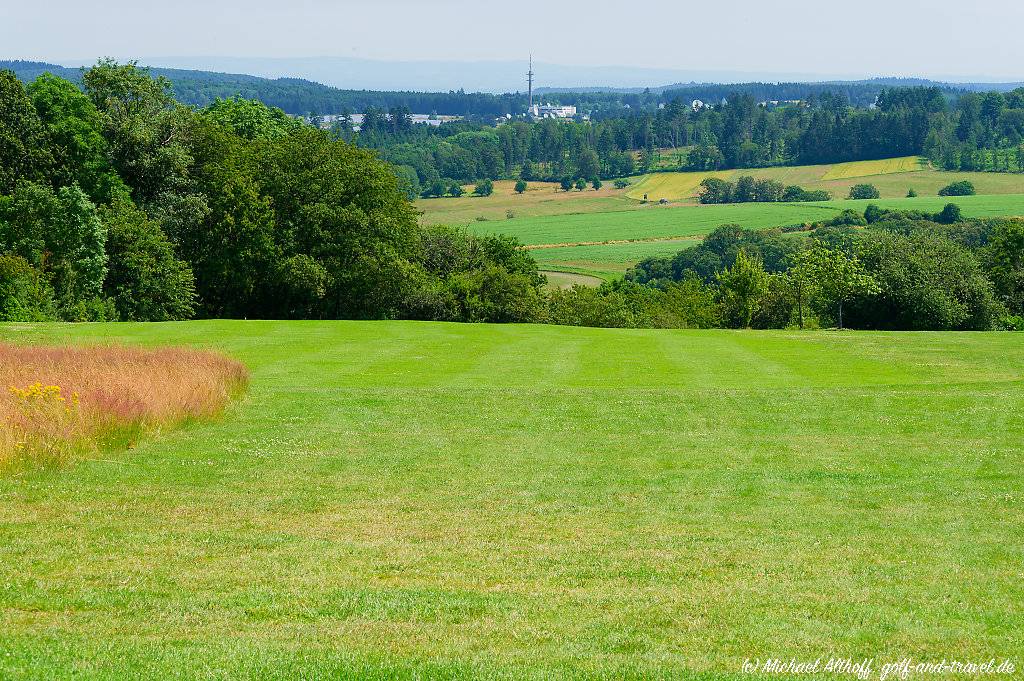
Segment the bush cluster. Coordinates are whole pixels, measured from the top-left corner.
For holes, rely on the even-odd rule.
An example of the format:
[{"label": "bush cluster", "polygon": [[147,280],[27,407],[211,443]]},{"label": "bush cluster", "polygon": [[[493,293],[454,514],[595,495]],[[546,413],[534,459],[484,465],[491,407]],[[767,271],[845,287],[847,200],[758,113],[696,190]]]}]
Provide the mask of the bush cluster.
[{"label": "bush cluster", "polygon": [[732,226],[719,227],[700,244],[668,258],[648,258],[627,273],[627,281],[665,290],[693,278],[711,289],[717,317],[727,326],[769,328],[803,325],[836,325],[867,329],[976,330],[1019,327],[1018,320],[1024,312],[1024,219],[960,220],[958,212],[949,207],[933,215],[907,211],[884,211],[870,205],[866,216],[849,211],[829,221],[809,226],[809,238],[787,236],[780,230],[754,231]]},{"label": "bush cluster", "polygon": [[831,200],[831,194],[823,190],[806,190],[798,186],[786,186],[779,182],[769,179],[756,179],[751,176],[740,176],[735,183],[713,177],[705,178],[701,183],[699,201],[703,204],[714,204],[760,202],[790,202],[823,201]]}]

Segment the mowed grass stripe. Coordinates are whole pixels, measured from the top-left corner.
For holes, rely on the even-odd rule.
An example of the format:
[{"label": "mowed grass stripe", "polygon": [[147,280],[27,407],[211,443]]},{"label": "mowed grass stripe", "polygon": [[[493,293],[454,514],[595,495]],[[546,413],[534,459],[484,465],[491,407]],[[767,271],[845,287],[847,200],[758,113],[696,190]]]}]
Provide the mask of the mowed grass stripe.
[{"label": "mowed grass stripe", "polygon": [[163,324],[3,325],[0,338],[19,342],[180,344],[216,347],[246,362],[252,371],[251,391],[219,423],[199,424],[58,472],[0,480],[0,677],[46,677],[395,678],[739,678],[744,657],[840,655],[919,659],[1011,657],[1020,653],[1024,583],[1019,579],[1024,521],[1024,345],[1011,333],[697,332],[389,322],[206,322]]}]

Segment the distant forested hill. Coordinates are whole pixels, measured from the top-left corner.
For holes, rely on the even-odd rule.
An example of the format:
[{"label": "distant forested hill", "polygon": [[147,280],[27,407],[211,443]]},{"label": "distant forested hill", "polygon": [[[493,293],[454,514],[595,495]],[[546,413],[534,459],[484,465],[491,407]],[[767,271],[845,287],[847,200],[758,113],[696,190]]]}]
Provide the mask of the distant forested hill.
[{"label": "distant forested hill", "polygon": [[[256,99],[291,114],[331,114],[363,112],[371,108],[386,110],[403,107],[414,113],[432,113],[488,119],[526,112],[527,98],[523,93],[492,94],[488,93],[345,90],[298,78],[273,79],[247,75],[183,69],[151,68],[153,76],[165,76],[171,81],[176,99],[187,105],[203,107],[217,99],[239,95],[248,99]],[[686,103],[696,99],[712,104],[736,95],[748,95],[757,101],[776,100],[802,100],[819,97],[826,92],[843,95],[853,106],[870,106],[885,87],[936,86],[954,97],[964,92],[1007,91],[1020,87],[1020,83],[940,83],[919,79],[877,78],[860,81],[765,83],[758,82],[725,84],[707,83],[678,84],[646,89],[609,89],[579,88],[575,90],[537,89],[547,102],[573,105],[601,117],[621,115],[623,108],[652,110],[678,99]],[[30,82],[46,71],[80,84],[82,70],[44,62],[0,60],[0,69],[11,69],[22,82]]]},{"label": "distant forested hill", "polygon": [[[411,112],[486,117],[490,118],[526,111],[526,96],[516,94],[499,95],[458,91],[445,93],[387,92],[337,89],[307,80],[292,78],[270,79],[247,75],[160,68],[151,68],[152,76],[165,76],[171,81],[175,98],[184,104],[201,107],[209,104],[219,97],[226,98],[236,95],[249,99],[258,99],[269,106],[278,107],[291,114],[361,112],[369,108],[389,109],[396,107],[407,107]],[[43,73],[48,72],[76,83],[81,83],[81,70],[42,62],[0,60],[0,70],[10,69],[24,82],[30,82]]]}]

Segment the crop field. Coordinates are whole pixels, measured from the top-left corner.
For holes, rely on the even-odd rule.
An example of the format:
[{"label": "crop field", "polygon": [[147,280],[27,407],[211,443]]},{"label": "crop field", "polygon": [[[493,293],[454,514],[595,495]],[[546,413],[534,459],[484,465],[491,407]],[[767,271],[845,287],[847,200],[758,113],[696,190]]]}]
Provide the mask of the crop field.
[{"label": "crop field", "polygon": [[[721,224],[735,223],[748,228],[765,228],[824,220],[845,208],[863,209],[867,202],[843,200],[852,184],[867,182],[878,187],[883,198],[874,202],[887,207],[938,211],[951,200],[960,204],[968,217],[990,217],[1024,214],[1024,175],[1003,173],[952,173],[925,168],[919,156],[826,165],[721,171],[712,173],[656,173],[633,179],[631,186],[619,191],[607,184],[600,191],[563,192],[553,183],[531,182],[523,195],[515,194],[513,181],[496,182],[494,196],[432,199],[417,201],[423,224],[460,224],[479,234],[504,233],[516,236],[526,245],[560,246],[556,248],[532,251],[542,268],[605,278],[616,276],[644,257],[675,251],[669,240],[702,236]],[[709,175],[731,180],[745,173],[832,192],[836,201],[811,204],[748,204],[700,206],[694,200],[700,181]],[[941,187],[964,178],[974,183],[979,195],[952,199],[936,196]],[[920,195],[914,199],[904,198],[911,187]],[[632,241],[633,245],[594,243]],[[669,205],[657,205],[661,197],[670,200]],[[639,201],[647,192],[649,202]]]},{"label": "crop field", "polygon": [[478,233],[490,233],[497,232],[514,235],[525,245],[565,245],[593,242],[638,239],[657,239],[691,237],[706,234],[721,224],[734,223],[753,228],[793,224],[824,219],[835,215],[840,209],[836,201],[828,204],[740,204],[670,207],[653,207],[645,210],[566,215],[509,220],[498,223],[475,223],[469,228]]},{"label": "crop field", "polygon": [[598,192],[589,187],[583,191],[562,192],[557,183],[529,182],[527,191],[522,195],[514,193],[514,181],[495,181],[493,194],[488,197],[470,196],[474,186],[466,185],[467,195],[459,198],[444,198],[420,199],[414,204],[422,212],[421,224],[436,224],[465,225],[481,220],[502,221],[508,219],[509,210],[516,217],[530,217],[577,213],[587,213],[623,210],[638,206],[637,202],[627,199],[622,191],[613,188],[610,182]]},{"label": "crop field", "polygon": [[818,188],[817,184],[831,180],[841,180],[922,170],[922,160],[914,156],[891,159],[808,166],[796,166],[704,172],[683,172],[653,173],[642,177],[626,192],[630,198],[641,199],[646,192],[650,201],[665,198],[675,201],[693,199],[697,196],[702,181],[709,176],[733,182],[741,175],[751,175],[758,178],[772,179],[787,185],[795,184],[809,188]]},{"label": "crop field", "polygon": [[851,162],[832,164],[821,178],[825,180],[832,180],[858,178],[896,173],[903,173],[925,169],[926,161],[919,157],[910,156],[895,158]]},{"label": "crop field", "polygon": [[1024,643],[1024,344],[1012,333],[900,333],[677,331],[393,322],[205,322],[154,324],[4,325],[0,338],[14,342],[190,345],[218,349],[248,364],[250,391],[217,421],[194,424],[61,468],[0,479],[0,678],[180,678],[740,678],[744,658],[841,656],[915,660],[1019,658]]},{"label": "crop field", "polygon": [[919,157],[904,157],[899,158],[825,165],[784,167],[703,172],[653,173],[637,179],[626,191],[626,196],[639,201],[646,193],[649,201],[657,201],[663,198],[673,202],[695,203],[700,190],[700,183],[709,176],[733,182],[742,175],[775,180],[787,185],[798,185],[808,189],[823,189],[832,193],[834,199],[844,199],[853,184],[866,183],[875,185],[883,198],[904,198],[911,187],[921,196],[936,196],[939,189],[954,181],[966,179],[974,183],[979,194],[1024,194],[1024,175],[1007,173],[938,171],[927,168]]},{"label": "crop field", "polygon": [[[705,235],[720,225],[734,223],[750,229],[784,226],[827,219],[847,208],[862,211],[870,202],[883,207],[938,212],[949,202],[958,203],[967,217],[992,217],[1024,215],[1024,194],[1016,195],[981,195],[961,197],[927,196],[854,201],[846,200],[815,203],[761,203],[650,207],[644,210],[517,219],[494,223],[476,223],[469,228],[478,233],[500,232],[514,235],[527,245],[556,245],[560,247],[531,249],[531,255],[546,269],[576,272],[607,278],[621,272],[645,257],[677,252],[672,239],[692,239]],[[594,242],[635,240],[628,244],[602,244]]]},{"label": "crop field", "polygon": [[547,280],[546,286],[547,290],[566,289],[579,285],[586,286],[599,286],[604,280],[597,276],[581,272],[563,271],[564,270],[551,271],[541,270]]},{"label": "crop field", "polygon": [[763,228],[796,224],[828,219],[847,207],[861,211],[870,203],[890,208],[938,211],[947,203],[958,203],[967,217],[991,217],[1024,214],[1024,194],[953,197],[925,197],[854,201],[848,200],[813,203],[754,203],[650,208],[646,210],[515,219],[496,223],[476,223],[470,228],[479,233],[499,232],[514,235],[527,245],[556,244],[573,244],[602,241],[691,237],[705,234],[722,224],[734,223],[749,228]]},{"label": "crop field", "polygon": [[619,278],[630,266],[648,257],[675,255],[679,251],[699,243],[700,239],[695,237],[680,239],[664,239],[623,243],[598,244],[594,245],[532,249],[530,253],[542,269],[579,273],[602,279]]}]

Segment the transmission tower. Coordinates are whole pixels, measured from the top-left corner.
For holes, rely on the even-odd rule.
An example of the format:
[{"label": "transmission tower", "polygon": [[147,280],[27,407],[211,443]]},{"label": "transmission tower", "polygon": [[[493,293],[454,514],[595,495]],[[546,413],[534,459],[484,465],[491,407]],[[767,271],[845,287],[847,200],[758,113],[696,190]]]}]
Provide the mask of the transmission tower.
[{"label": "transmission tower", "polygon": [[533,83],[534,73],[532,67],[532,55],[531,53],[529,62],[528,81],[529,105],[529,111],[532,112],[533,104]]}]

